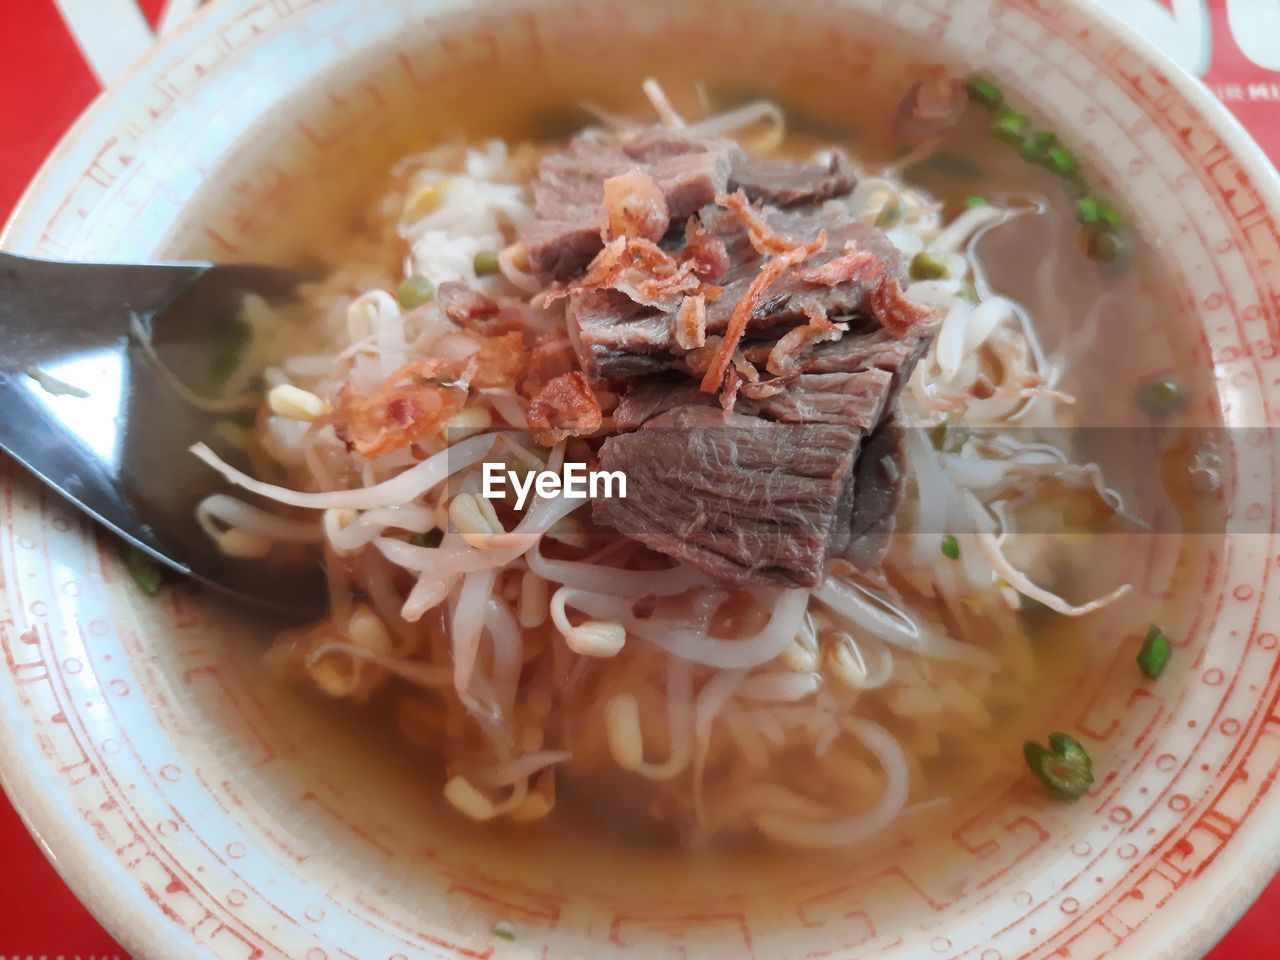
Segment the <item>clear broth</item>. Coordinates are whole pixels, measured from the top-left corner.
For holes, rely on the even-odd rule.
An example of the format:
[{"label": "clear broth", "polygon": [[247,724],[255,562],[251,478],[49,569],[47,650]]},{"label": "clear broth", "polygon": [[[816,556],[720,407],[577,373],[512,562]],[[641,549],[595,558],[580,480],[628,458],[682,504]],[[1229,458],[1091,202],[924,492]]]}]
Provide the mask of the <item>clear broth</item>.
[{"label": "clear broth", "polygon": [[[325,245],[362,228],[364,212],[386,187],[389,168],[402,156],[454,137],[548,140],[563,137],[592,118],[574,105],[584,98],[616,112],[640,114],[642,78],[657,75],[680,108],[697,117],[696,82],[719,109],[767,95],[785,107],[793,133],[809,141],[841,144],[867,166],[893,161],[909,148],[893,135],[892,117],[920,61],[886,53],[878,35],[874,55],[853,45],[839,65],[771,50],[759,38],[692,57],[685,42],[641,35],[609,54],[609,71],[599,70],[600,51],[570,44],[555,59],[518,42],[494,56],[479,33],[463,29],[454,50],[443,50],[427,28],[416,28],[421,57],[372,54],[344,64],[341,73],[285,106],[242,147],[237,163],[215,173],[170,244],[181,256],[304,263]],[[292,730],[323,730],[324,751],[303,751],[250,786],[265,797],[298,778],[331,785],[350,820],[412,832],[421,821],[420,846],[433,846],[447,832],[451,868],[488,871],[569,895],[623,899],[663,891],[672,903],[694,890],[702,903],[722,892],[766,897],[783,876],[817,886],[874,857],[865,849],[817,856],[746,843],[690,852],[639,813],[626,814],[625,790],[562,790],[555,815],[539,825],[471,824],[445,807],[433,763],[403,746],[382,708],[353,709],[284,690],[263,688],[266,713]],[[1136,568],[1148,570],[1137,597],[1104,615],[1038,624],[1036,693],[1020,708],[1003,712],[981,743],[947,743],[928,771],[929,795],[950,800],[906,817],[880,844],[927,862],[944,893],[965,885],[961,864],[981,842],[966,833],[976,823],[985,830],[993,799],[1051,818],[1062,808],[1029,777],[1020,756],[1024,739],[1042,740],[1050,730],[1105,726],[1119,701],[1141,681],[1133,661],[1145,624],[1158,621],[1175,639],[1192,635],[1219,545],[1219,538],[1113,534],[1094,543],[1074,577],[1073,596],[1105,591]],[[1049,349],[1071,335],[1099,298],[1111,298],[1107,324],[1123,323],[1132,348],[1120,352],[1083,346],[1063,385],[1082,399],[1074,411],[1079,424],[1138,424],[1131,393],[1113,388],[1150,370],[1178,370],[1193,400],[1187,415],[1207,424],[1218,422],[1209,370],[1196,326],[1160,268],[1160,255],[1138,237],[1122,269],[1096,264],[1081,249],[1072,201],[1058,179],[989,134],[987,114],[973,108],[937,157],[906,171],[905,178],[931,191],[955,216],[968,196],[1033,199],[1046,207],[1031,231],[994,237],[988,243],[993,286],[1028,306]],[[1105,782],[1114,753],[1132,744],[1110,743],[1093,749],[1095,772]],[[1036,270],[1052,249],[1058,265],[1045,286],[1036,282]],[[1190,489],[1170,491],[1184,512],[1200,508]],[[1189,664],[1176,658],[1161,683],[1177,684]],[[1109,478],[1150,468],[1150,464],[1109,465]],[[239,645],[227,655],[252,661],[256,648]],[[1100,183],[1099,193],[1118,199],[1118,185]],[[847,84],[828,82],[833,70],[846,70]],[[789,50],[821,42],[789,37]],[[387,883],[413,881],[396,868]],[[1175,462],[1165,472],[1176,478],[1184,468]],[[435,19],[430,31],[449,29]]]}]

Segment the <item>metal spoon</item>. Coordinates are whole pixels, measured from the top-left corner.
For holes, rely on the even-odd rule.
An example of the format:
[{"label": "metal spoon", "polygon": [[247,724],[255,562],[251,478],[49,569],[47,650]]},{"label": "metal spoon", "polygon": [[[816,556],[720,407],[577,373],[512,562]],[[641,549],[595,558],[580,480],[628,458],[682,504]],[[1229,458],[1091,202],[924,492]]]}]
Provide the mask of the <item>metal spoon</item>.
[{"label": "metal spoon", "polygon": [[[245,460],[214,426],[219,422],[250,425],[252,411],[210,413],[185,400],[174,380],[202,397],[219,394],[211,359],[225,353],[246,293],[257,293],[269,301],[288,298],[299,277],[277,268],[205,264],[119,265],[53,262],[0,253],[0,447],[59,493],[120,536],[167,567],[233,595],[283,612],[312,613],[322,608],[327,595],[316,549],[274,550],[268,559],[228,558],[196,523],[195,505],[220,482],[187,451],[191,444],[203,440],[232,460]],[[149,335],[160,363],[142,347],[139,329]]]}]

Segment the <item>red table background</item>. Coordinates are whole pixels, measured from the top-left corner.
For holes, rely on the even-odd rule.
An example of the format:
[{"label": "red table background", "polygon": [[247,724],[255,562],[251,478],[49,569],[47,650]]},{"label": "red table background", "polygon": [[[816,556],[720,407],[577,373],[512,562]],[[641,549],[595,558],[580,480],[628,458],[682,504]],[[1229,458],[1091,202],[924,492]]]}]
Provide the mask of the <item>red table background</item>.
[{"label": "red table background", "polygon": [[[112,57],[119,49],[84,50],[75,37],[92,47],[93,22],[118,15],[135,21],[145,37],[185,15],[199,0],[0,0],[0,219],[5,218],[45,156],[109,77]],[[1174,0],[1107,0],[1107,4],[1173,53],[1227,103],[1274,160],[1280,161],[1280,0],[1180,0],[1175,11]],[[93,919],[61,881],[0,792],[0,960],[10,957],[86,958],[124,960],[126,953]],[[1208,960],[1259,960],[1280,957],[1280,882],[1276,880],[1241,921],[1209,955]],[[1272,27],[1262,65],[1249,58],[1235,37]],[[1259,59],[1258,48],[1247,40],[1243,46]]]}]

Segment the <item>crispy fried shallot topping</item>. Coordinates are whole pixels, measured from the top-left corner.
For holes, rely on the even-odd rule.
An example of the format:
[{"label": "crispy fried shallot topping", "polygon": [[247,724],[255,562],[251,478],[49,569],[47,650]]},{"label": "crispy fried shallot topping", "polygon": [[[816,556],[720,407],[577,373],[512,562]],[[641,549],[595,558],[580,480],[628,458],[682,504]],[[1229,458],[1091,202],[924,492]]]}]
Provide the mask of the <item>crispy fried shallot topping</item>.
[{"label": "crispy fried shallot topping", "polygon": [[528,423],[538,443],[549,447],[571,436],[577,437],[587,436],[599,430],[603,421],[601,405],[585,375],[579,371],[572,371],[549,380],[531,399],[527,413]]}]

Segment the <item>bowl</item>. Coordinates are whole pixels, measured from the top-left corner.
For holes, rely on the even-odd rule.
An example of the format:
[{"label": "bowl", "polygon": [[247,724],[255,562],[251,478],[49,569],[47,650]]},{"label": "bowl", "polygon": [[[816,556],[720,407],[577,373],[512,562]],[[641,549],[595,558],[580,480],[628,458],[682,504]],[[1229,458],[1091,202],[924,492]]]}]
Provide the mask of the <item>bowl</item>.
[{"label": "bowl", "polygon": [[[144,598],[91,524],[8,462],[0,463],[0,770],[5,788],[69,885],[131,953],[141,957],[340,959],[642,957],[1190,958],[1201,955],[1246,908],[1280,863],[1280,796],[1268,790],[1280,767],[1280,600],[1271,589],[1280,554],[1272,534],[1234,532],[1210,546],[1192,628],[1175,650],[1183,669],[1160,684],[1080,689],[1067,728],[1107,747],[1112,762],[1094,791],[1077,805],[1053,804],[1029,788],[999,792],[948,835],[847,860],[742,864],[729,871],[638,847],[604,850],[571,833],[532,836],[467,827],[441,809],[416,760],[362,721],[274,685],[261,667],[260,631],[248,617],[182,584]],[[835,84],[849,96],[878,65],[878,31],[893,32],[1021,90],[1129,201],[1197,323],[1186,335],[1213,370],[1225,427],[1264,427],[1274,422],[1280,371],[1280,183],[1257,147],[1201,87],[1095,6],[1057,0],[737,0],[443,2],[431,0],[220,0],[169,39],[89,110],[49,159],[6,229],[7,250],[70,259],[287,256],[290,244],[349,209],[369,177],[407,147],[459,129],[514,129],[535,110],[553,111],[570,96],[636,82],[645,68],[680,79],[710,68],[749,89]],[[1267,451],[1230,491],[1230,509],[1264,531],[1276,528],[1276,465]],[[1148,577],[1143,589],[1158,597],[1168,584]],[[432,118],[415,130],[414,105]]]}]

